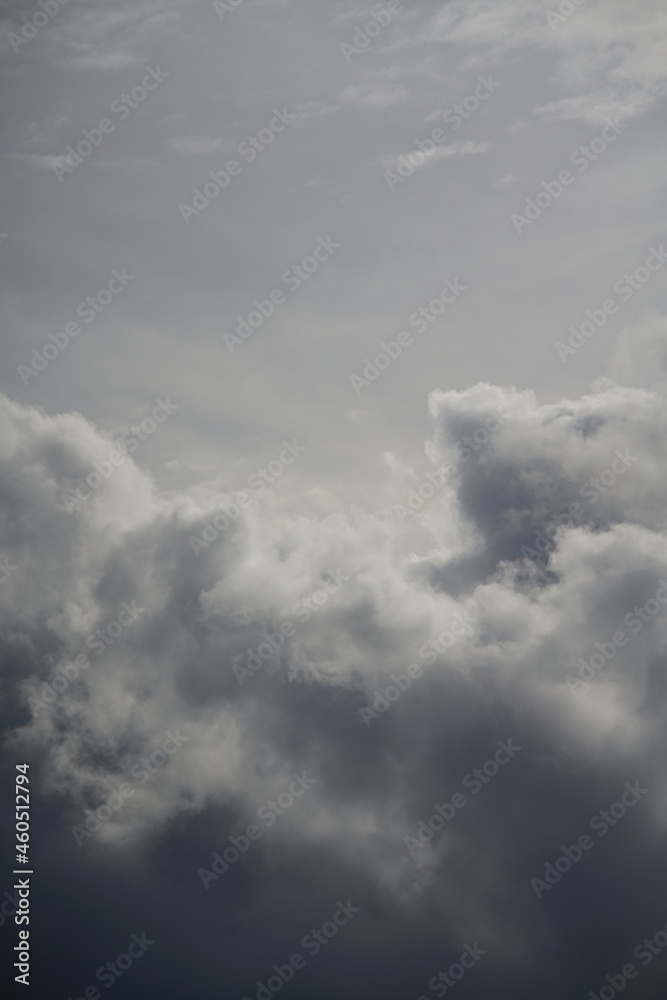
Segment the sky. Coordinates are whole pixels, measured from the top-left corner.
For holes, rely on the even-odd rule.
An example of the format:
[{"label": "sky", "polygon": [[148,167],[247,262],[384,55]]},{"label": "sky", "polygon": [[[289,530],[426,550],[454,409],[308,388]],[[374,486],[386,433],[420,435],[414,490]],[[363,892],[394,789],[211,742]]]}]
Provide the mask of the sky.
[{"label": "sky", "polygon": [[[667,526],[666,512],[667,338],[664,157],[667,13],[651,0],[414,0],[249,0],[116,2],[11,0],[0,4],[2,146],[0,441],[0,624],[4,879],[0,931],[8,995],[182,997],[186,991],[211,1000],[329,997],[518,997],[650,1000],[667,982],[666,752]],[[29,922],[20,920],[14,780],[29,763]],[[20,931],[29,931],[28,989],[12,968]]]}]

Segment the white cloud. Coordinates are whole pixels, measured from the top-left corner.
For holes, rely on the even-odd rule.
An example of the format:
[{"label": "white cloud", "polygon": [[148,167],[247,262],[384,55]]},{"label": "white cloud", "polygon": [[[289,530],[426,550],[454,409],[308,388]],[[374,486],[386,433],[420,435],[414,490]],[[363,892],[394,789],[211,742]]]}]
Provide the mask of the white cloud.
[{"label": "white cloud", "polygon": [[[419,162],[414,162],[410,159],[410,164],[416,169],[423,169],[433,164],[444,160],[455,159],[467,156],[484,154],[490,149],[490,142],[467,140],[461,139],[441,146],[434,147],[432,151],[428,151],[424,153],[419,153]],[[408,158],[419,151],[412,150],[401,154],[394,154],[382,158],[380,162],[386,170],[395,170],[404,158]]]},{"label": "white cloud", "polygon": [[667,26],[667,13],[651,0],[638,0],[630,6],[622,0],[589,0],[554,30],[550,26],[546,14],[559,6],[548,0],[454,0],[435,13],[423,37],[468,46],[485,47],[495,58],[523,46],[536,46],[553,53],[562,83],[573,94],[550,107],[562,116],[598,122],[603,114],[622,114],[627,119],[642,115],[664,94],[667,86],[667,64],[665,60],[665,30]]},{"label": "white cloud", "polygon": [[381,110],[398,103],[406,101],[409,95],[408,91],[403,85],[394,83],[371,83],[357,87],[351,86],[346,88],[339,94],[339,99],[345,103],[355,104],[359,107]]}]

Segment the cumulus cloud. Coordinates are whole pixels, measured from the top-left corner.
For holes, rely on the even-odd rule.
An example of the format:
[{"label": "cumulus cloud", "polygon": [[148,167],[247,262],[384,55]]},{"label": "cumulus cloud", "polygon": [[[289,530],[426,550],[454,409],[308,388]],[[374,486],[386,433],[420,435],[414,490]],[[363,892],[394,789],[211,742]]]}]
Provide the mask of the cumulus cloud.
[{"label": "cumulus cloud", "polygon": [[[537,948],[542,963],[564,928],[531,894],[529,881],[628,780],[640,778],[651,790],[625,835],[644,845],[643,861],[615,854],[615,877],[647,878],[650,866],[665,867],[651,844],[663,830],[665,790],[659,762],[664,755],[665,689],[662,652],[667,638],[667,614],[661,609],[635,632],[627,616],[654,598],[667,574],[664,461],[665,397],[659,390],[600,380],[582,398],[541,405],[532,392],[482,383],[464,391],[434,391],[428,399],[434,431],[426,449],[432,469],[448,469],[419,514],[433,544],[425,555],[400,555],[396,525],[383,515],[271,516],[252,506],[221,530],[211,528],[218,511],[183,495],[166,498],[130,457],[72,513],[65,510],[60,497],[109,453],[110,439],[77,413],[52,416],[1,398],[0,481],[4,482],[0,549],[18,567],[3,585],[4,705],[11,749],[42,759],[44,794],[58,797],[65,828],[108,801],[139,760],[158,750],[167,732],[185,734],[184,746],[95,833],[96,842],[118,851],[159,842],[174,826],[195,829],[212,810],[226,810],[241,829],[261,805],[305,769],[317,779],[307,801],[284,814],[278,843],[268,838],[258,851],[269,866],[287,844],[356,871],[400,912],[434,908],[454,939],[474,935],[524,961]],[[410,853],[405,847],[423,819],[461,787],[462,778],[510,737],[522,748],[515,760],[430,843]],[[621,628],[628,640],[579,692],[566,683]],[[91,662],[51,700],[55,677],[83,651]],[[111,640],[107,630],[124,604],[142,611]],[[222,838],[197,834],[205,863]],[[394,702],[395,683],[413,665],[412,681]],[[480,433],[490,412],[502,416],[501,428]],[[585,877],[602,893],[601,872],[592,866]],[[94,644],[98,628],[107,639],[99,655]],[[196,552],[192,539],[212,538]],[[251,895],[269,891],[254,882]]]}]

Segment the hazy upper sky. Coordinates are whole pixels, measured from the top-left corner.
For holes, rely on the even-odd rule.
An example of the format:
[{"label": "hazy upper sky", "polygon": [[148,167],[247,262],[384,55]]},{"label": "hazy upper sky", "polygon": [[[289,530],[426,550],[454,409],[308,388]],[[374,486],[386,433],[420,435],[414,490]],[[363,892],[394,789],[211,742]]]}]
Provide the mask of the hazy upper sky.
[{"label": "hazy upper sky", "polygon": [[[612,294],[613,282],[642,264],[652,243],[663,238],[664,12],[654,1],[589,0],[550,26],[547,2],[408,2],[358,53],[350,49],[380,4],[246,1],[218,14],[210,3],[169,2],[96,4],[72,0],[27,43],[4,42],[3,272],[5,348],[1,387],[11,397],[52,410],[75,409],[107,428],[129,423],[148,408],[157,393],[171,393],[180,414],[146,450],[144,461],[166,485],[183,487],[213,476],[232,484],[235,462],[263,460],[284,436],[302,435],[309,443],[299,485],[335,493],[341,481],[356,495],[385,481],[378,453],[415,454],[429,431],[425,394],[485,380],[535,389],[544,401],[579,393],[605,369],[617,330],[664,306],[664,281],[658,279],[620,307],[599,336],[562,364],[553,345]],[[380,380],[357,395],[349,379],[389,339],[440,292],[444,279],[457,277],[469,290],[413,344]],[[111,270],[125,266],[135,279],[48,369],[25,386],[16,368],[68,321],[76,321],[76,305],[107,286]],[[577,180],[532,224],[518,233],[509,218],[568,166]],[[177,207],[235,156],[242,170],[204,211],[185,222]],[[222,337],[276,287],[287,297],[252,337],[231,354]],[[447,137],[425,164],[391,190],[384,173],[440,126]],[[53,171],[53,162],[107,116],[115,128],[69,175]],[[312,252],[319,237],[341,244],[307,281],[285,286],[280,277]],[[609,117],[627,126],[587,169],[570,164],[570,155],[600,136]],[[296,116],[251,162],[238,145],[270,124],[276,107]],[[136,108],[110,107],[157,66],[167,76]],[[447,112],[475,93],[481,75],[496,87],[467,119]],[[27,2],[2,5],[7,33],[33,8]]]},{"label": "hazy upper sky", "polygon": [[[33,785],[33,979],[44,996],[82,997],[106,961],[127,950],[132,933],[156,940],[128,971],[116,995],[271,1000],[258,986],[298,951],[308,960],[284,987],[285,998],[441,996],[446,972],[469,947],[487,952],[457,986],[457,997],[609,998],[614,975],[633,961],[642,980],[627,984],[627,1000],[653,1000],[667,982],[667,953],[644,962],[632,949],[665,930],[667,550],[665,120],[667,13],[655,0],[387,0],[237,0],[233,2],[17,0],[0,4],[3,127],[1,236],[0,499],[0,703],[8,833],[1,857],[12,858],[14,763],[30,760]],[[361,910],[312,958],[302,939],[349,903]],[[547,889],[533,883],[587,832],[593,845]],[[255,821],[261,836],[215,880],[215,858]],[[417,848],[418,829],[458,791],[459,812]],[[16,942],[10,874],[0,930],[3,953]],[[132,790],[94,832],[84,826],[124,785]],[[620,801],[604,834],[595,817]],[[397,704],[381,700],[401,674]],[[481,785],[465,778],[491,760]],[[260,811],[282,793],[283,812]]]}]

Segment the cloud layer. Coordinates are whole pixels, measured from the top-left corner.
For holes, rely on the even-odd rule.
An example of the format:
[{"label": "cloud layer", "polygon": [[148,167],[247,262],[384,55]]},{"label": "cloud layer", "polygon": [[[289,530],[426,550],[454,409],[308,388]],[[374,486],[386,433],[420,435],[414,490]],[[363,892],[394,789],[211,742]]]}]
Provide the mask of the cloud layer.
[{"label": "cloud layer", "polygon": [[[667,576],[664,461],[665,397],[658,389],[624,387],[606,379],[581,398],[540,406],[533,393],[489,385],[431,393],[430,489],[406,484],[401,529],[390,513],[285,517],[251,505],[221,530],[209,530],[232,496],[207,507],[185,495],[165,497],[130,457],[71,512],[61,498],[108,455],[112,440],[75,412],[54,417],[2,398],[2,536],[0,548],[14,568],[3,586],[4,713],[12,751],[40,761],[42,795],[57,798],[62,839],[75,851],[71,827],[87,830],[80,850],[128,859],[177,836],[192,844],[174,862],[194,894],[198,868],[210,869],[213,854],[304,771],[315,783],[254,850],[264,870],[247,888],[241,908],[263,905],[276,887],[278,857],[315,855],[390,907],[403,931],[433,911],[450,941],[483,940],[501,981],[518,985],[507,956],[525,970],[535,962],[544,974],[570,934],[558,912],[588,887],[583,909],[598,908],[612,866],[618,887],[631,880],[635,902],[650,913],[657,872],[663,872],[666,617],[659,593]],[[587,827],[595,813],[637,779],[650,791],[630,819],[550,895],[538,901],[529,882]],[[492,758],[500,741],[513,740],[522,752],[474,794],[444,832],[415,847],[420,822],[464,787],[463,778]],[[432,539],[430,552],[406,556],[397,541],[417,517]],[[90,820],[128,780],[134,791],[99,825]],[[563,976],[581,975],[589,959],[575,951]],[[169,760],[158,752],[168,732],[183,740]],[[89,661],[67,682],[54,683],[83,652]],[[159,753],[143,782],[137,763]]]}]

